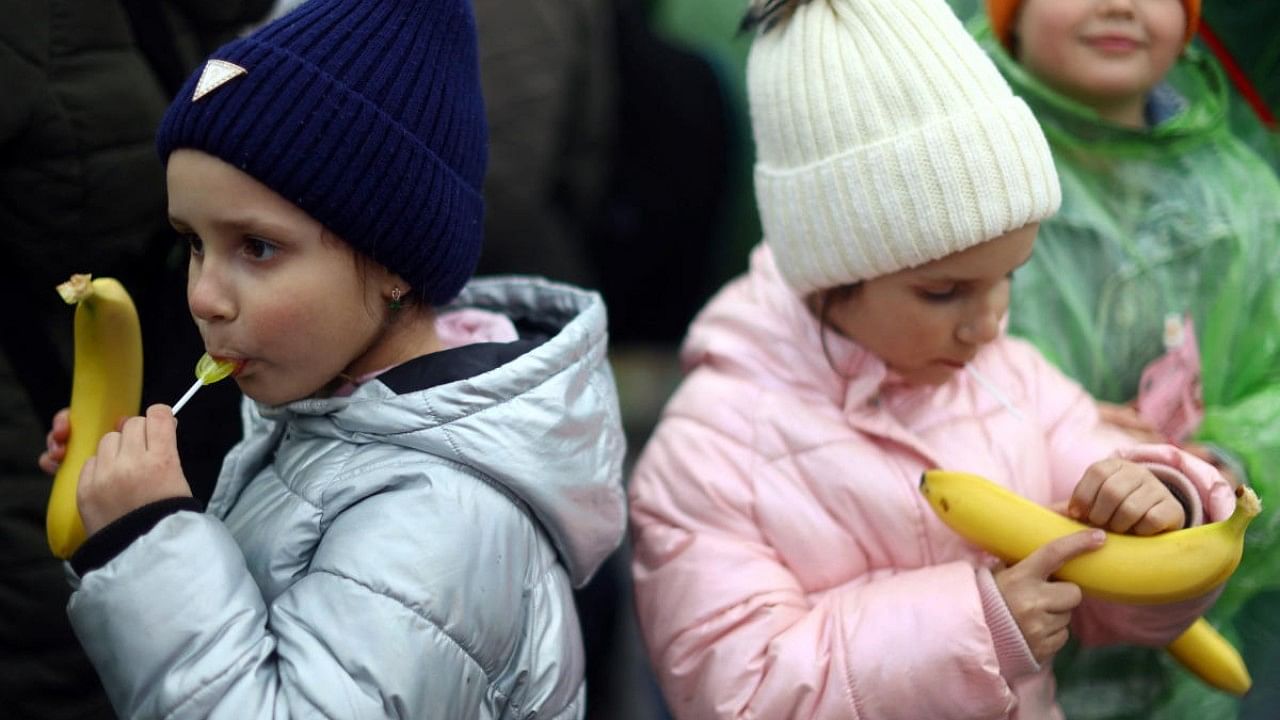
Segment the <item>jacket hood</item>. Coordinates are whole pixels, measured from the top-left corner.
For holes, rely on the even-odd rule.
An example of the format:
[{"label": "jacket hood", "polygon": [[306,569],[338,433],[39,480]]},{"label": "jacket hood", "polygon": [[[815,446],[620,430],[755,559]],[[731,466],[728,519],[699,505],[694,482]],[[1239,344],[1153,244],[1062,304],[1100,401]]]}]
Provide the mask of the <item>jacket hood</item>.
[{"label": "jacket hood", "polygon": [[680,356],[686,372],[704,365],[751,381],[762,387],[781,386],[847,407],[862,403],[886,385],[903,385],[902,381],[876,356],[858,344],[829,329],[825,331],[806,303],[806,298],[796,293],[784,280],[767,245],[762,243],[752,252],[749,272],[723,289],[694,320]]},{"label": "jacket hood", "polygon": [[[848,412],[886,396],[944,407],[959,397],[975,393],[1004,404],[996,391],[961,371],[939,386],[913,385],[862,345],[829,328],[825,330],[802,296],[797,295],[784,280],[767,245],[761,244],[752,252],[749,272],[723,289],[695,319],[680,355],[686,373],[702,366],[744,380],[756,387],[779,389],[808,398],[815,403],[825,402]],[[999,339],[980,348],[972,363],[974,371],[991,369],[992,358],[1008,351],[1007,320],[1001,323]]]},{"label": "jacket hood", "polygon": [[492,278],[473,281],[442,313],[471,307],[506,315],[526,337],[545,339],[514,359],[467,378],[399,394],[376,378],[360,385],[350,396],[302,400],[280,407],[257,406],[258,412],[268,420],[288,420],[307,432],[332,436],[351,443],[376,442],[398,445],[454,461],[475,471],[535,517],[553,542],[575,585],[584,583],[621,541],[625,525],[625,506],[621,477],[625,447],[613,377],[606,357],[607,341],[605,305],[597,293],[527,278]]}]

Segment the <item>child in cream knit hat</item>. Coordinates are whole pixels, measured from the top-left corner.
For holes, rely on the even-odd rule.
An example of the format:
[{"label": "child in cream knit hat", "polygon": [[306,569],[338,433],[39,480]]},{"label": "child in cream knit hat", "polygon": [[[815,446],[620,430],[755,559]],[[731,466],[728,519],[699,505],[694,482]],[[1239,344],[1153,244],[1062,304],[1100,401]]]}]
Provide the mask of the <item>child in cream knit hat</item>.
[{"label": "child in cream knit hat", "polygon": [[748,87],[757,150],[756,187],[765,236],[747,275],[726,286],[693,323],[681,353],[687,375],[638,462],[630,487],[637,609],[644,638],[668,702],[677,718],[1060,718],[1049,665],[1071,632],[1090,642],[1168,643],[1213,601],[1212,593],[1175,606],[1126,607],[1083,598],[1078,586],[1048,579],[1065,561],[1101,546],[1103,533],[1091,529],[1053,541],[1008,568],[948,530],[918,492],[922,471],[939,467],[978,473],[1042,505],[1060,505],[1077,519],[1115,532],[1147,535],[1227,516],[1234,506],[1231,490],[1213,467],[1168,445],[1139,446],[1099,422],[1094,401],[1026,344],[1003,335],[1011,273],[1031,255],[1039,223],[1058,209],[1060,191],[1047,144],[1027,106],[1016,96],[942,0],[776,0],[756,4],[749,19],[760,28],[748,63]]}]

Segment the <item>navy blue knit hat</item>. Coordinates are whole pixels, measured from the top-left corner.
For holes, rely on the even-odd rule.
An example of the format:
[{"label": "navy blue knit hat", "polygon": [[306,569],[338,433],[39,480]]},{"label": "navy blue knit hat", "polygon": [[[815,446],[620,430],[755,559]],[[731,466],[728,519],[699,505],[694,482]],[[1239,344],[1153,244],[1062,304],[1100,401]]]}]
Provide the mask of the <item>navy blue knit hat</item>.
[{"label": "navy blue knit hat", "polygon": [[453,299],[473,274],[482,243],[482,186],[487,154],[487,130],[479,79],[474,19],[469,0],[311,0],[248,36],[223,45],[187,82],[165,115],[156,140],[163,162],[177,148],[196,148],[238,167],[307,212],[362,253],[403,277],[425,302],[439,306]]}]

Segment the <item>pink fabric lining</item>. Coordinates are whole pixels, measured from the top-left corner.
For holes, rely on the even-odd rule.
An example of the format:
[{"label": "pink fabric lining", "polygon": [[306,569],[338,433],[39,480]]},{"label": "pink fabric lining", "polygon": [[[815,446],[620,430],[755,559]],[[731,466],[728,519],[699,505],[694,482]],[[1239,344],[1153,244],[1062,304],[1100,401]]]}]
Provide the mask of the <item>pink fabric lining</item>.
[{"label": "pink fabric lining", "polygon": [[[469,308],[450,312],[438,316],[435,325],[437,336],[445,349],[452,349],[471,344],[486,342],[497,342],[502,343],[516,341],[519,336],[514,324],[506,316],[492,312]],[[351,395],[357,387],[389,370],[393,365],[352,378],[341,386],[333,393],[333,397],[346,397]]]}]

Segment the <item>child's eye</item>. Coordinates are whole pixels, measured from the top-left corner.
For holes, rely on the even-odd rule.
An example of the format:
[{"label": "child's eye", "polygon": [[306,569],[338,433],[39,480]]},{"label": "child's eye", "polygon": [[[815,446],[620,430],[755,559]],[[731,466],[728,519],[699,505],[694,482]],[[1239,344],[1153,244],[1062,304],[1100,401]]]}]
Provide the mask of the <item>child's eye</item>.
[{"label": "child's eye", "polygon": [[199,236],[193,233],[182,232],[178,234],[179,241],[187,244],[190,254],[194,256],[200,256],[203,251],[203,245]]},{"label": "child's eye", "polygon": [[274,256],[278,249],[276,246],[269,242],[256,237],[247,237],[244,242],[244,253],[251,258],[255,260],[269,260]]},{"label": "child's eye", "polygon": [[954,285],[944,287],[936,287],[920,288],[918,292],[921,298],[929,302],[944,302],[952,299],[958,294],[958,288]]}]

